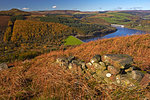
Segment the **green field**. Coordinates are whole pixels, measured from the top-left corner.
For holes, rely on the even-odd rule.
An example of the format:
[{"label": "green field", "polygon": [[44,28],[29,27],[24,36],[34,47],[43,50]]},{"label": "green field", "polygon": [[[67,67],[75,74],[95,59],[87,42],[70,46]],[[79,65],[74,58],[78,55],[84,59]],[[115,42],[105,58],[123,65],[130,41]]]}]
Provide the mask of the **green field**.
[{"label": "green field", "polygon": [[131,18],[129,18],[133,15],[124,13],[108,12],[110,13],[105,13],[111,15],[110,17],[99,17],[105,20],[110,23],[115,24],[127,24],[132,22]]},{"label": "green field", "polygon": [[84,42],[78,39],[73,36],[69,36],[65,41],[65,44],[63,45],[79,45],[83,43]]}]

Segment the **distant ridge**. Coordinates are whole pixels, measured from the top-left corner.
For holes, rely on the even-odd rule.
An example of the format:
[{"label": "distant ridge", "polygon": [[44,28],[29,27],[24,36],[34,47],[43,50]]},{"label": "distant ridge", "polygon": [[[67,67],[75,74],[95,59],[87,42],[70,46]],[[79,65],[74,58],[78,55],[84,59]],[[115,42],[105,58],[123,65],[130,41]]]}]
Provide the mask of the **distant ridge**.
[{"label": "distant ridge", "polygon": [[30,13],[28,12],[23,11],[15,8],[11,8],[13,9],[5,11],[0,11],[0,15],[6,15],[10,16],[17,15],[30,15]]},{"label": "distant ridge", "polygon": [[36,13],[43,14],[73,14],[81,11],[75,10],[46,10],[44,11],[31,11],[32,14],[38,14]]}]

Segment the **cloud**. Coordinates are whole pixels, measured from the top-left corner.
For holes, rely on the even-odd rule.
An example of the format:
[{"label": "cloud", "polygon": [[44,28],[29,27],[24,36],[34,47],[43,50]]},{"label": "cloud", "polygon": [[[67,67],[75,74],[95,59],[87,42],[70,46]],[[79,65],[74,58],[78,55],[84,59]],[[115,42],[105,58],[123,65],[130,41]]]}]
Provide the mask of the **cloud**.
[{"label": "cloud", "polygon": [[117,7],[118,10],[124,9],[121,7]]},{"label": "cloud", "polygon": [[141,10],[143,8],[141,7],[133,7],[129,9],[133,10]]},{"label": "cloud", "polygon": [[55,5],[51,7],[54,9],[58,7]]},{"label": "cloud", "polygon": [[29,10],[29,8],[21,8],[24,10]]}]

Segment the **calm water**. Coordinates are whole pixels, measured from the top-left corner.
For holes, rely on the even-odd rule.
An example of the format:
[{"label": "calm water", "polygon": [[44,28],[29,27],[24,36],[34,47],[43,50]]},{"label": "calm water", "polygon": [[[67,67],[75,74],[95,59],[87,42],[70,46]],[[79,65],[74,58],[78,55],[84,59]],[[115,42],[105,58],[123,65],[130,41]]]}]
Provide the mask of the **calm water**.
[{"label": "calm water", "polygon": [[98,39],[107,38],[111,38],[116,37],[130,35],[138,34],[142,34],[146,33],[143,31],[132,29],[124,28],[120,27],[116,27],[118,30],[116,32],[106,35],[102,37],[97,37],[89,39],[82,40],[85,42],[93,41]]}]

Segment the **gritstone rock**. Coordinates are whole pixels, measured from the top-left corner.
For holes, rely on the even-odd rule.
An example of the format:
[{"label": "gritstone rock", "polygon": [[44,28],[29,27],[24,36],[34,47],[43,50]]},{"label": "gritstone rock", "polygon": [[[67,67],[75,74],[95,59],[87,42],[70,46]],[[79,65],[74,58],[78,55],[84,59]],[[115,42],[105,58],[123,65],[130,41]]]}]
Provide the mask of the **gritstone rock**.
[{"label": "gritstone rock", "polygon": [[1,63],[0,66],[0,70],[7,69],[8,67],[9,66],[5,63]]},{"label": "gritstone rock", "polygon": [[110,64],[114,66],[119,69],[122,68],[128,67],[126,66],[129,65],[133,63],[133,58],[130,56],[126,54],[107,54],[105,55],[104,55],[102,60],[108,64]]}]

